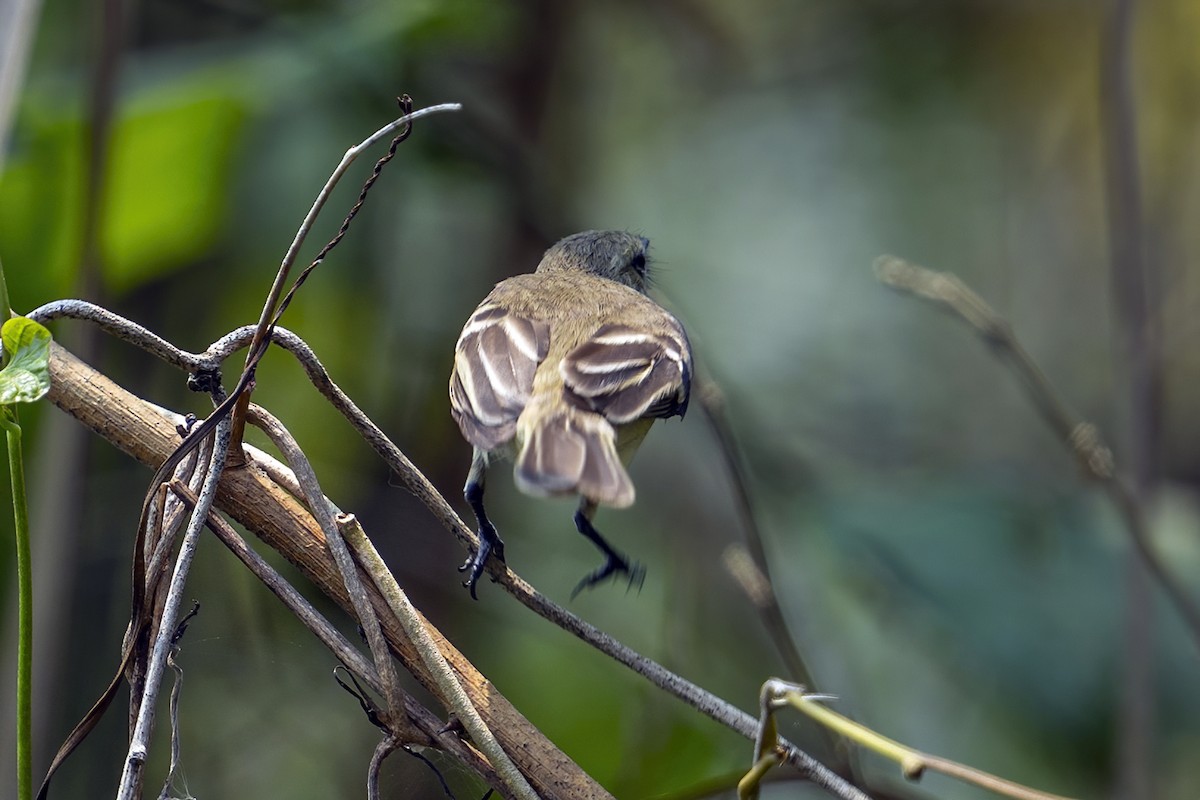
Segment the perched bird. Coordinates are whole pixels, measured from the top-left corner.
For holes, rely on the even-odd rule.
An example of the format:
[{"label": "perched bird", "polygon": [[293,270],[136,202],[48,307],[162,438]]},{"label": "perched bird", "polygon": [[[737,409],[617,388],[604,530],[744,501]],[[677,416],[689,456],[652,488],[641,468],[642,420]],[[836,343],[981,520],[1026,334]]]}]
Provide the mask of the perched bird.
[{"label": "perched bird", "polygon": [[571,595],[620,573],[637,580],[639,571],[604,539],[591,522],[599,504],[625,508],[634,502],[635,489],[625,467],[655,419],[685,415],[689,397],[692,360],[688,339],[679,321],[647,296],[648,240],[621,231],[587,231],[566,237],[547,250],[535,272],[500,281],[469,318],[457,342],[449,390],[453,417],[475,451],[463,495],[477,518],[480,548],[462,567],[472,596],[489,556],[504,557],[502,541],[486,514],[483,503],[485,472],[492,456],[515,456],[514,476],[517,486],[527,494],[542,496],[580,495],[580,504],[574,516],[575,527],[605,554],[605,563],[582,579]]}]

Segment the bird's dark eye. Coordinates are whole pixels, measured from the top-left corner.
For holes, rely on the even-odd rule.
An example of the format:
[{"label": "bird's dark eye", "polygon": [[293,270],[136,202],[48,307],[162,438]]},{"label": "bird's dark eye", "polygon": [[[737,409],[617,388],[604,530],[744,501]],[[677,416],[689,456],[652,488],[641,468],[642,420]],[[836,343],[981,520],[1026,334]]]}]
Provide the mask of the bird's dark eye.
[{"label": "bird's dark eye", "polygon": [[630,263],[631,267],[640,275],[644,275],[646,270],[646,259],[644,255],[639,253],[633,257]]}]

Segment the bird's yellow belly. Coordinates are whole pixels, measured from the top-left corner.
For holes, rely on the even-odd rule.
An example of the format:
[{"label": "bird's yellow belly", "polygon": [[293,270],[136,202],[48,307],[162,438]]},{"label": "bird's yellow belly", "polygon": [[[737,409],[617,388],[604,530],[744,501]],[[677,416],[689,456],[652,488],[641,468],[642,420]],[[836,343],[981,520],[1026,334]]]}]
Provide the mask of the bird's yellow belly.
[{"label": "bird's yellow belly", "polygon": [[617,448],[618,454],[623,464],[628,466],[633,456],[655,421],[653,417],[645,417],[617,428]]}]

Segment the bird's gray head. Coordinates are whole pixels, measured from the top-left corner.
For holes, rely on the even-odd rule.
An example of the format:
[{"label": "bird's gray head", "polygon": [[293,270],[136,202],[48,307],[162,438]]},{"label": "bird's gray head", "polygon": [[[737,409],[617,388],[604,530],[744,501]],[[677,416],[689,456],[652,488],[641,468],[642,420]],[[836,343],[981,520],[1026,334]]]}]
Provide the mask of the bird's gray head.
[{"label": "bird's gray head", "polygon": [[577,270],[618,282],[644,293],[647,287],[648,257],[649,240],[624,231],[585,231],[564,238],[547,250],[538,268],[538,272],[561,270]]}]

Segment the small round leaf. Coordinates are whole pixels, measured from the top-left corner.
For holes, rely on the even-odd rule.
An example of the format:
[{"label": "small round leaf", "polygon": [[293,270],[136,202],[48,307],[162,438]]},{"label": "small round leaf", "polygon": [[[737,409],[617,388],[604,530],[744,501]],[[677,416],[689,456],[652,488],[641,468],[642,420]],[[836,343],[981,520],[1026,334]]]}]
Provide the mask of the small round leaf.
[{"label": "small round leaf", "polygon": [[0,337],[9,361],[0,372],[0,404],[27,403],[36,402],[48,392],[50,387],[49,362],[51,335],[47,329],[35,321],[20,316],[7,320],[0,329]]}]

